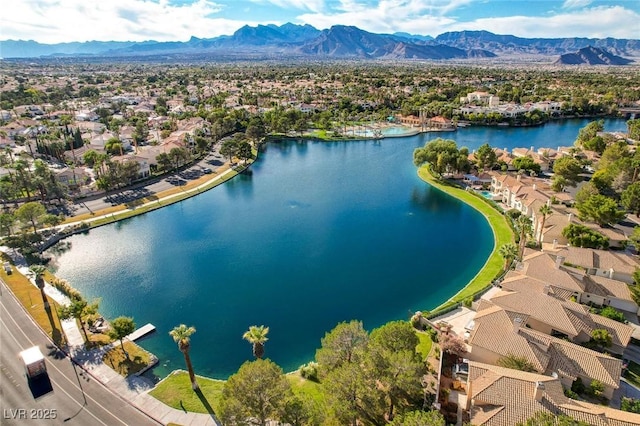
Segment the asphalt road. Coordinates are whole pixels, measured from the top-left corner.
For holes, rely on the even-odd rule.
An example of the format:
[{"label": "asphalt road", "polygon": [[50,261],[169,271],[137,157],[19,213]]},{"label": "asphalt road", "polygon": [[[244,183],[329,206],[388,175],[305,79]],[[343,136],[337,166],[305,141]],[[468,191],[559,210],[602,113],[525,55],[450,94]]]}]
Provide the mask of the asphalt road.
[{"label": "asphalt road", "polygon": [[96,212],[100,210],[141,198],[184,185],[190,181],[198,178],[204,174],[204,169],[210,169],[214,174],[226,161],[219,153],[219,144],[216,144],[214,148],[203,158],[194,164],[182,171],[177,173],[173,173],[162,178],[140,184],[114,192],[108,196],[102,196],[83,200],[76,203],[71,207],[74,216],[86,213]]},{"label": "asphalt road", "polygon": [[[84,426],[89,425],[115,426],[120,425],[155,425],[159,424],[123,400],[85,372],[55,347],[41,329],[36,326],[7,288],[4,282],[0,282],[0,425],[47,425],[64,424]],[[46,358],[48,377],[30,384],[27,380],[22,363],[18,355],[19,351],[38,344]],[[42,392],[46,393],[36,398]]]}]

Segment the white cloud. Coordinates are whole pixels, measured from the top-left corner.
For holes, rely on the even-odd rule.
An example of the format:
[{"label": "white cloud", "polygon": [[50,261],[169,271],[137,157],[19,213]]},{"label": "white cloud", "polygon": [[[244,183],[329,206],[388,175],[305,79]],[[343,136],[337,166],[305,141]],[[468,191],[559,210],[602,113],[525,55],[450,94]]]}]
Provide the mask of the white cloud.
[{"label": "white cloud", "polygon": [[308,10],[314,12],[319,12],[325,9],[325,0],[249,0],[255,3],[264,4],[272,4],[275,6],[282,8],[291,8],[303,10]]},{"label": "white cloud", "polygon": [[592,0],[565,0],[562,6],[563,9],[571,9],[580,8],[588,5],[592,3]]},{"label": "white cloud", "polygon": [[566,37],[577,37],[600,38],[610,37],[619,38],[637,38],[637,24],[640,20],[640,14],[620,6],[612,7],[596,7],[571,13],[566,13],[545,17],[514,16],[510,17],[479,19],[471,22],[457,23],[449,27],[448,31],[473,30],[487,30],[499,34],[511,34],[523,37],[538,37],[543,38]]},{"label": "white cloud", "polygon": [[7,13],[3,13],[1,38],[32,39],[45,43],[54,43],[70,41],[106,40],[129,41],[137,41],[152,40],[164,41],[186,40],[193,35],[200,37],[211,37],[231,33],[244,24],[256,25],[260,22],[241,22],[214,17],[221,11],[221,6],[209,0],[199,0],[183,5],[172,5],[166,0],[156,2],[141,0],[116,0],[100,1],[88,3],[84,0],[9,0]]},{"label": "white cloud", "polygon": [[450,25],[456,21],[442,15],[455,3],[456,8],[470,0],[456,0],[447,2],[439,0],[381,0],[375,5],[354,0],[342,0],[332,13],[311,13],[298,16],[299,21],[321,28],[328,28],[334,25],[353,25],[370,32],[391,33],[399,31],[422,34],[433,34],[432,29]]},{"label": "white cloud", "polygon": [[[522,37],[580,37],[601,38],[605,37],[626,38],[637,38],[637,24],[640,20],[640,14],[622,6],[603,6],[563,12],[558,14],[543,16],[514,16],[495,18],[484,18],[471,21],[459,21],[440,13],[434,13],[434,7],[440,12],[450,6],[441,1],[395,0],[380,0],[377,5],[365,7],[362,3],[352,0],[341,0],[340,12],[305,14],[298,16],[299,21],[313,25],[319,28],[327,28],[333,25],[353,25],[371,32],[392,33],[398,31],[434,36],[449,31],[476,30],[486,30],[499,34],[510,34]],[[457,8],[468,2],[466,0],[455,1]]]}]

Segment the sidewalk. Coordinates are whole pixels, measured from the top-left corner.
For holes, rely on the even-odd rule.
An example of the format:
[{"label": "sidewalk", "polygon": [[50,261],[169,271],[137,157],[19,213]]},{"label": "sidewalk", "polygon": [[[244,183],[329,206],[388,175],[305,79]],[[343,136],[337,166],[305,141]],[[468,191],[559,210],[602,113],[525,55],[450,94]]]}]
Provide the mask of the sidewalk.
[{"label": "sidewalk", "polygon": [[[137,376],[123,377],[101,361],[106,352],[118,344],[112,343],[99,348],[88,350],[84,349],[84,338],[75,319],[60,321],[67,343],[67,353],[72,360],[90,375],[123,399],[162,424],[174,423],[185,426],[219,426],[212,415],[187,412],[169,407],[148,394],[155,386],[153,382],[146,378]],[[49,284],[45,282],[45,293],[62,305],[66,305],[70,303],[69,299]],[[28,268],[24,266],[18,268],[23,275],[30,277]],[[31,278],[29,280],[35,285]]]},{"label": "sidewalk", "polygon": [[179,199],[186,194],[188,198],[199,194],[206,189],[210,189],[217,186],[216,181],[222,181],[226,175],[235,171],[236,170],[230,168],[218,175],[216,175],[195,187],[162,197],[156,200],[150,201],[139,206],[93,217],[83,220],[66,223],[57,227],[57,228],[61,230],[81,222],[90,223],[102,219],[116,216],[125,212],[134,211],[141,208],[153,206],[165,201],[170,201],[173,199]]}]

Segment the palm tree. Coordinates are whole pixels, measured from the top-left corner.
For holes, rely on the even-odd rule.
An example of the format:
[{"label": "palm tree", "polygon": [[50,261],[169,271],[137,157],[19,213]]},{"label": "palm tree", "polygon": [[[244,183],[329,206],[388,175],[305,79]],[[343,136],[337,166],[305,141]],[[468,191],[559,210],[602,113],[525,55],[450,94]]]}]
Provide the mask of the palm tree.
[{"label": "palm tree", "polygon": [[29,268],[34,278],[35,282],[37,286],[40,290],[45,309],[51,309],[46,295],[44,291],[45,283],[43,277],[45,270],[46,272],[46,267],[42,265],[33,265],[29,267]]},{"label": "palm tree", "polygon": [[169,333],[173,339],[178,345],[179,350],[183,353],[191,382],[194,391],[200,388],[196,380],[189,354],[190,344],[190,336],[197,331],[194,327],[188,327],[184,324],[181,324],[173,328]]},{"label": "palm tree", "polygon": [[526,243],[526,237],[531,234],[532,229],[532,225],[531,220],[528,216],[520,215],[517,220],[516,223],[519,233],[520,240],[519,241],[519,246],[518,259],[522,260]]},{"label": "palm tree", "polygon": [[540,226],[538,242],[540,244],[542,243],[544,228],[545,223],[546,221],[546,217],[552,213],[553,212],[551,208],[548,204],[544,204],[544,205],[540,207],[539,212],[542,216],[541,226]]},{"label": "palm tree", "polygon": [[269,339],[265,336],[269,333],[269,327],[262,326],[250,326],[248,331],[245,332],[242,337],[246,340],[253,345],[253,354],[256,358],[261,359],[264,354],[264,343]]},{"label": "palm tree", "polygon": [[505,263],[504,270],[508,270],[509,266],[513,260],[518,256],[518,247],[512,243],[508,243],[501,246],[498,251],[501,256],[505,259]]}]

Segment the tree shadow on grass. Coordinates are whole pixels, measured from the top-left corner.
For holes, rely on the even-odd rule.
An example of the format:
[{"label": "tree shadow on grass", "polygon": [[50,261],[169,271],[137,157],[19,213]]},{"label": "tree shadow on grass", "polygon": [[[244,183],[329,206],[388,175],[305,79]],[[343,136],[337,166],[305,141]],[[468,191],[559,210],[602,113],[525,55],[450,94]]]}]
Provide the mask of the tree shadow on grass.
[{"label": "tree shadow on grass", "polygon": [[207,412],[211,415],[215,417],[215,413],[212,407],[202,392],[200,388],[199,388],[195,390],[195,392],[203,405],[207,410]]}]

